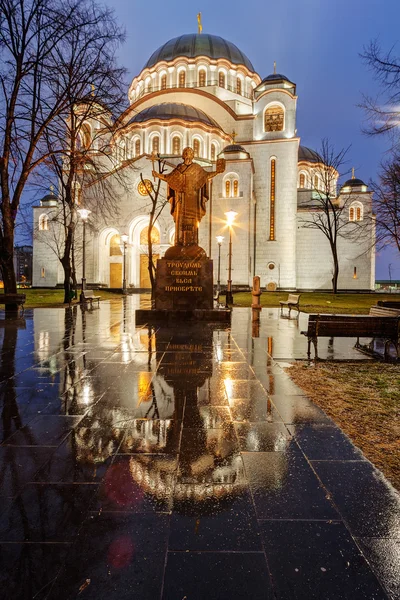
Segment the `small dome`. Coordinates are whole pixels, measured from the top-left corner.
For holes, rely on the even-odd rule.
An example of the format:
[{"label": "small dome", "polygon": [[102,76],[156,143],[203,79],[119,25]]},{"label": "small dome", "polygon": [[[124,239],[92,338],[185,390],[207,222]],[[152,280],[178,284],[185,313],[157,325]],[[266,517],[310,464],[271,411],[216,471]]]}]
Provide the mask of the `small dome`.
[{"label": "small dome", "polygon": [[358,178],[352,178],[348,180],[343,184],[342,188],[349,187],[355,187],[366,186],[365,182]]},{"label": "small dome", "polygon": [[322,163],[323,161],[319,154],[315,151],[307,147],[303,146],[299,146],[298,155],[298,161],[300,162],[302,161],[314,163]]},{"label": "small dome", "polygon": [[179,57],[194,58],[198,56],[205,56],[214,59],[226,59],[234,64],[243,65],[251,72],[255,72],[253,65],[247,57],[232,43],[218,36],[207,34],[187,34],[172,39],[161,46],[153,53],[143,68],[150,68],[162,61],[170,62]]},{"label": "small dome", "polygon": [[56,195],[55,195],[52,190],[50,193],[43,197],[40,201],[41,206],[53,206],[57,204],[58,203],[58,199]]},{"label": "small dome", "polygon": [[245,148],[238,144],[232,144],[227,146],[223,149],[223,153],[235,153],[242,152],[247,153],[247,151]]},{"label": "small dome", "polygon": [[161,103],[145,109],[137,114],[130,120],[128,124],[137,123],[142,123],[153,119],[164,120],[180,119],[189,122],[199,122],[214,128],[221,129],[217,122],[201,110],[189,105],[178,103]]},{"label": "small dome", "polygon": [[286,76],[281,74],[275,73],[269,75],[263,79],[261,85],[264,83],[268,83],[282,81],[287,81],[290,83],[292,83]]}]

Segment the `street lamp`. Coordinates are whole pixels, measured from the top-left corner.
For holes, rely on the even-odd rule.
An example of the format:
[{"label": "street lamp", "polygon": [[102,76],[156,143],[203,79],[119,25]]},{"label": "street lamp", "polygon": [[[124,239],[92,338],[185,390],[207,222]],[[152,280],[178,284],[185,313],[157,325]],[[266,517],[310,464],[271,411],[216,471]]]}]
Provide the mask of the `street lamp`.
[{"label": "street lamp", "polygon": [[121,238],[123,245],[123,294],[127,294],[126,279],[126,250],[127,242],[129,238],[127,234],[123,234],[122,233]]},{"label": "street lamp", "polygon": [[226,308],[233,304],[232,283],[231,275],[232,265],[232,227],[235,219],[238,213],[232,210],[225,212],[227,219],[227,224],[229,228],[229,251],[228,258],[229,256],[228,267],[228,276],[226,298],[226,302],[225,304]]},{"label": "street lamp", "polygon": [[84,297],[84,292],[86,288],[85,267],[85,255],[86,233],[86,222],[91,212],[90,210],[83,208],[77,210],[78,213],[82,220],[83,224],[83,229],[82,252],[82,284],[81,289],[80,302],[84,302],[85,298]]},{"label": "street lamp", "polygon": [[218,267],[217,286],[217,293],[219,297],[220,291],[220,266],[221,250],[221,246],[224,239],[224,237],[222,236],[216,236],[217,241],[218,245]]}]

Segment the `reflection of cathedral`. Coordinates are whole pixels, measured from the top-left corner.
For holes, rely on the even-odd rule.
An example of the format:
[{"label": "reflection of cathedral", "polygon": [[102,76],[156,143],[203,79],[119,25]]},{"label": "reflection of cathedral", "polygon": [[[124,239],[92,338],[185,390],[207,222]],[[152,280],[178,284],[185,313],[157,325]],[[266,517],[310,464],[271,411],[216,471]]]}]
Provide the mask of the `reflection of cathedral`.
[{"label": "reflection of cathedral", "polygon": [[[221,274],[227,267],[227,236],[224,213],[232,209],[238,213],[233,246],[234,264],[233,285],[249,285],[254,274],[260,275],[262,287],[293,289],[329,289],[331,285],[332,263],[327,240],[319,231],[301,228],[301,220],[322,188],[318,154],[300,144],[296,126],[297,97],[295,84],[285,76],[275,72],[261,79],[249,59],[233,44],[215,35],[189,34],[170,40],[153,53],[141,71],[133,80],[128,92],[130,106],[119,118],[114,136],[107,142],[115,170],[112,181],[118,195],[119,213],[95,224],[87,244],[86,276],[88,281],[112,287],[122,287],[123,254],[119,235],[127,233],[127,284],[136,288],[148,286],[146,229],[148,224],[149,198],[146,186],[152,183],[150,154],[155,151],[165,158],[168,173],[180,162],[183,147],[193,147],[197,163],[214,171],[217,157],[226,158],[227,170],[213,179],[207,204],[207,213],[200,225],[200,244],[214,261],[216,279],[218,249],[215,236],[226,236],[221,254]],[[52,286],[62,281],[60,265],[47,244],[52,234],[51,216],[57,209],[57,198],[50,193],[34,211],[35,228],[33,285]],[[339,240],[340,267],[339,289],[374,289],[374,257],[369,239],[362,242]],[[343,219],[360,222],[371,213],[371,196],[362,180],[352,178],[341,188],[339,201],[348,203]],[[161,257],[173,241],[174,225],[167,206],[158,219],[154,234],[155,254]],[[93,119],[85,124],[81,141],[90,151],[91,160],[96,160],[101,139],[101,123]],[[122,172],[129,184],[129,191],[121,192],[118,176]],[[82,203],[90,206],[89,189],[81,190]]]}]

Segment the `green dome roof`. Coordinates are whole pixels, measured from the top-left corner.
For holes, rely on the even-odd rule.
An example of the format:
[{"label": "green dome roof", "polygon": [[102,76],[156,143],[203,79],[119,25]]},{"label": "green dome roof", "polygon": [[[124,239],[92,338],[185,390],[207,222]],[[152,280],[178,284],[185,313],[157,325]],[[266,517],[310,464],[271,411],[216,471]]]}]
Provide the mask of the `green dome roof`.
[{"label": "green dome roof", "polygon": [[159,62],[164,61],[170,62],[179,57],[194,58],[198,56],[206,56],[212,59],[218,59],[223,58],[229,60],[232,64],[243,65],[252,72],[255,72],[253,65],[247,57],[240,51],[236,45],[218,36],[207,34],[187,34],[172,39],[161,46],[153,53],[143,68],[151,68]]},{"label": "green dome roof", "polygon": [[178,103],[160,103],[145,109],[134,116],[128,123],[142,123],[153,119],[164,120],[181,119],[190,122],[199,122],[211,127],[221,129],[217,122],[201,110],[189,105]]}]

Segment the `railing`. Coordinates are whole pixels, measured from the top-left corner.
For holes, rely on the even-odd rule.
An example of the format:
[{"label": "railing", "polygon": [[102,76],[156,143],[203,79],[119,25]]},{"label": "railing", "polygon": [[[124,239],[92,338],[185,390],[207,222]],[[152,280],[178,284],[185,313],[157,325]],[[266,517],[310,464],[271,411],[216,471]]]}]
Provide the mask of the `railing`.
[{"label": "railing", "polygon": [[139,94],[135,94],[135,100],[139,99],[146,95],[156,92],[161,91],[165,91],[173,89],[179,89],[186,88],[190,89],[210,87],[219,87],[226,90],[230,91],[238,95],[247,99],[253,99],[253,91],[249,94],[242,91],[240,94],[235,86],[220,86],[218,80],[207,80],[204,85],[200,85],[196,82],[197,83],[192,83],[186,84],[182,86],[178,84],[163,86],[154,86],[152,85],[144,87]]}]

